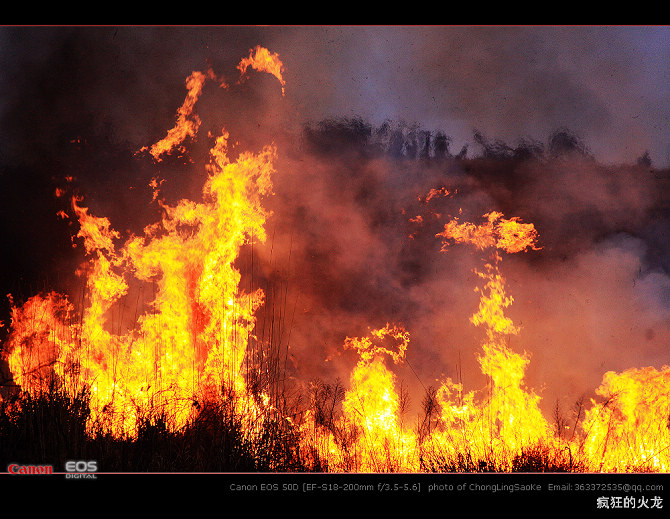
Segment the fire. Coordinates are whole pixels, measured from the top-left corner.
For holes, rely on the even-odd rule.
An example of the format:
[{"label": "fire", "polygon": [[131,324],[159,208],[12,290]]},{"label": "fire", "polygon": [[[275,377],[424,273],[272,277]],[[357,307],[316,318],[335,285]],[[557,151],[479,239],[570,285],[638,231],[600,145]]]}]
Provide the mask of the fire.
[{"label": "fire", "polygon": [[285,95],[285,81],[283,78],[283,65],[277,53],[272,53],[267,49],[258,45],[250,51],[249,57],[241,60],[238,67],[243,78],[246,73],[249,66],[257,71],[266,72],[276,77],[282,85],[282,95]]},{"label": "fire", "polygon": [[629,471],[639,471],[668,472],[670,468],[670,386],[670,367],[664,367],[661,371],[649,367],[640,369],[631,369],[619,374],[612,372],[605,373],[602,383],[596,393],[605,399],[599,403],[593,402],[593,407],[587,411],[584,427],[588,434],[585,444],[585,449],[589,459],[593,461],[593,470],[610,472]]},{"label": "fire", "polygon": [[[500,213],[489,213],[483,225],[459,224],[452,220],[438,236],[444,238],[443,251],[447,250],[448,240],[473,244],[480,249],[492,248],[495,252],[485,271],[477,273],[485,282],[483,288],[477,290],[481,293],[478,311],[471,316],[471,323],[485,328],[486,335],[479,360],[483,373],[490,379],[490,385],[481,397],[477,392],[463,393],[462,387],[447,379],[436,392],[435,401],[441,408],[436,426],[418,434],[403,427],[399,418],[399,399],[393,375],[382,361],[387,355],[396,363],[404,361],[410,339],[409,334],[404,328],[388,325],[364,338],[346,339],[344,347],[356,351],[360,357],[350,376],[350,388],[346,393],[342,406],[343,412],[339,430],[353,431],[353,436],[326,434],[328,441],[320,454],[329,461],[329,467],[336,469],[340,467],[337,462],[349,455],[348,462],[363,471],[416,471],[437,458],[466,455],[482,461],[494,462],[497,469],[510,470],[513,453],[536,445],[548,439],[550,429],[539,408],[539,398],[524,387],[523,380],[528,357],[511,351],[506,340],[520,330],[503,312],[514,300],[506,294],[505,281],[499,271],[500,255],[499,248],[511,253],[537,248],[537,233],[532,224],[522,224],[519,219],[505,220]],[[395,341],[396,349],[384,343],[390,339]]]},{"label": "fire", "polygon": [[485,224],[478,225],[468,222],[461,224],[456,217],[451,220],[444,226],[444,231],[436,236],[446,238],[443,242],[443,252],[447,248],[449,238],[457,243],[469,243],[481,250],[493,247],[512,253],[520,252],[529,249],[538,250],[536,243],[537,233],[533,224],[523,224],[519,218],[504,219],[501,212],[494,211],[483,216],[488,219]]},{"label": "fire", "polygon": [[[83,238],[89,261],[80,270],[87,280],[88,301],[81,324],[70,324],[72,307],[65,298],[52,293],[46,297],[36,296],[21,308],[14,308],[9,362],[18,384],[29,390],[44,389],[46,370],[68,386],[89,384],[92,392],[93,420],[109,421],[118,433],[132,425],[144,406],[181,402],[181,407],[173,410],[175,423],[180,425],[187,417],[192,399],[210,397],[225,386],[238,394],[245,394],[242,364],[247,343],[255,322],[254,313],[263,302],[262,290],[247,294],[239,289],[240,274],[233,265],[241,247],[253,237],[261,242],[265,237],[263,226],[267,215],[260,206],[260,198],[271,191],[273,148],[267,148],[258,155],[244,154],[234,163],[225,158],[225,139],[222,135],[213,151],[208,180],[203,190],[205,202],[181,201],[175,206],[162,205],[165,211],[164,221],[146,228],[144,236],[132,236],[117,253],[114,242],[119,236],[107,219],[93,216],[73,200],[73,207],[81,226],[77,238]],[[155,284],[156,295],[150,311],[139,317],[137,329],[126,335],[116,335],[107,330],[107,312],[129,290],[126,278],[131,272],[137,280]]]},{"label": "fire", "polygon": [[429,190],[428,194],[424,197],[419,196],[418,199],[419,202],[428,203],[434,198],[441,197],[446,197],[455,194],[445,187],[440,188],[433,188]]},{"label": "fire", "polygon": [[[39,393],[55,383],[72,390],[86,386],[91,390],[91,426],[102,426],[118,435],[129,434],[147,409],[160,409],[176,428],[186,421],[199,401],[233,395],[248,414],[259,406],[245,386],[243,360],[255,323],[255,313],[265,299],[260,289],[248,294],[239,288],[241,273],[233,266],[243,244],[266,240],[264,225],[268,214],[262,206],[262,198],[271,194],[276,149],[269,145],[257,154],[243,153],[233,162],[227,157],[228,132],[224,129],[210,151],[210,162],[205,167],[208,174],[200,202],[183,199],[173,206],[159,200],[164,215],[162,220],[146,227],[142,236],[130,236],[123,244],[107,218],[94,216],[74,198],[71,206],[81,228],[73,240],[83,240],[87,261],[78,271],[86,280],[87,296],[80,323],[73,318],[73,306],[66,297],[55,293],[31,298],[21,308],[13,307],[8,361],[17,384],[28,392]],[[214,74],[194,72],[186,82],[188,94],[178,113],[177,124],[164,139],[152,146],[149,153],[157,160],[197,132],[200,121],[192,112],[205,80],[215,78]],[[137,318],[137,326],[126,334],[110,332],[109,311],[128,292],[131,282],[152,285],[155,295],[148,311]],[[265,395],[257,395],[262,406]]]},{"label": "fire", "polygon": [[506,221],[499,212],[486,214],[487,221],[479,226],[470,223],[460,224],[453,218],[438,236],[444,238],[442,250],[446,252],[450,239],[457,243],[469,243],[481,250],[490,248],[495,250],[485,272],[476,272],[486,283],[482,289],[478,311],[470,318],[473,324],[485,327],[486,335],[479,360],[482,371],[490,380],[490,385],[481,395],[474,391],[464,394],[462,386],[449,379],[440,387],[437,397],[442,407],[442,430],[433,434],[430,443],[431,451],[446,452],[449,459],[468,460],[466,468],[512,470],[526,452],[539,448],[551,453],[557,463],[590,471],[668,471],[670,457],[670,399],[670,367],[657,372],[654,368],[633,369],[620,374],[607,372],[597,394],[604,398],[604,402],[593,401],[581,426],[583,433],[568,440],[552,434],[552,428],[540,411],[538,396],[524,387],[523,378],[529,357],[511,351],[507,339],[521,331],[503,312],[514,299],[506,295],[505,281],[498,269],[502,259],[497,250],[513,253],[529,250],[538,250],[536,230],[532,224],[525,224],[515,218]]},{"label": "fire", "polygon": [[34,296],[20,307],[13,306],[11,320],[11,334],[9,340],[9,350],[14,352],[8,356],[8,364],[17,384],[34,392],[48,391],[50,378],[54,374],[61,377],[68,378],[73,374],[66,368],[74,364],[61,362],[62,356],[61,352],[74,343],[75,337],[71,326],[74,307],[67,299],[52,292],[43,296]]},{"label": "fire", "polygon": [[[78,307],[65,295],[52,292],[33,296],[20,306],[12,305],[11,328],[6,348],[8,365],[19,388],[33,395],[48,392],[55,386],[76,393],[84,389],[90,393],[90,428],[129,437],[148,413],[159,412],[175,430],[191,420],[203,403],[231,398],[247,429],[253,428],[255,418],[272,408],[270,394],[249,384],[246,364],[259,310],[265,303],[265,293],[260,288],[243,291],[236,261],[245,245],[266,242],[266,223],[271,214],[264,208],[264,199],[272,195],[277,149],[270,144],[257,153],[241,152],[233,161],[228,150],[230,135],[223,127],[209,151],[200,200],[183,199],[171,204],[160,198],[158,177],[151,180],[152,200],[162,211],[161,219],[146,226],[141,234],[123,238],[108,218],[92,214],[81,198],[71,198],[72,216],[60,211],[59,217],[76,219],[80,226],[72,244],[83,245],[85,260],[77,272],[85,282],[86,293]],[[503,255],[540,250],[536,226],[491,210],[480,225],[451,218],[435,237],[442,240],[441,252],[447,253],[453,245],[465,244],[490,254],[482,269],[474,270],[481,281],[478,304],[469,322],[484,331],[477,359],[487,387],[469,391],[449,377],[427,395],[425,420],[416,427],[403,421],[404,403],[393,368],[408,362],[410,327],[388,323],[363,337],[347,337],[342,348],[355,354],[346,388],[315,389],[310,408],[285,419],[300,430],[302,450],[330,471],[515,470],[527,454],[541,448],[565,466],[594,471],[670,470],[670,368],[645,368],[605,374],[595,399],[569,440],[555,433],[540,409],[540,397],[523,382],[530,356],[513,350],[513,340],[522,330],[505,312],[513,303],[502,268]],[[225,89],[228,85],[211,71],[193,73],[186,79],[186,96],[177,114],[175,126],[153,146],[144,148],[156,162],[197,136],[201,121],[195,110],[206,80],[216,80]],[[136,287],[151,287],[152,298],[125,332],[110,321],[115,307]],[[249,68],[274,75],[284,91],[283,66],[277,55],[258,45],[237,65],[242,81]],[[442,186],[417,199],[422,205],[456,193]],[[420,214],[409,221],[421,226],[426,221]]]},{"label": "fire", "polygon": [[[171,150],[188,138],[194,138],[200,126],[201,121],[197,114],[193,113],[194,107],[201,94],[204,83],[208,79],[216,79],[216,77],[211,69],[204,73],[199,71],[195,71],[186,79],[187,95],[182,105],[178,110],[176,123],[174,127],[168,131],[167,136],[148,148],[142,148],[141,152],[149,149],[152,156],[159,162],[163,154],[171,152]],[[220,85],[225,88],[225,82]]]},{"label": "fire", "polygon": [[[149,148],[145,147],[139,151],[149,150],[154,159],[160,161],[163,154],[169,153],[187,139],[195,137],[201,124],[201,119],[194,111],[195,106],[202,92],[206,80],[217,80],[221,88],[228,88],[226,81],[218,78],[211,68],[205,72],[195,71],[186,79],[187,95],[182,105],[178,110],[175,126],[169,130],[166,136]],[[240,72],[240,81],[245,78],[249,67],[257,71],[269,73],[277,79],[282,86],[282,95],[285,95],[285,81],[283,77],[283,65],[277,53],[273,53],[261,46],[257,46],[250,51],[249,57],[242,59],[237,67]]]},{"label": "fire", "polygon": [[403,430],[399,422],[399,399],[395,389],[394,376],[384,364],[384,356],[388,355],[396,364],[403,360],[409,341],[409,335],[403,328],[387,324],[384,328],[372,331],[371,337],[347,339],[344,347],[356,350],[361,357],[350,377],[351,386],[343,402],[344,415],[360,434],[356,447],[361,459],[361,471],[379,471],[382,466],[387,470],[406,471],[412,464],[413,436]]},{"label": "fire", "polygon": [[400,400],[395,385],[395,377],[383,361],[388,355],[396,364],[403,361],[410,339],[409,334],[402,326],[387,324],[384,328],[372,330],[369,337],[345,339],[344,348],[354,350],[358,353],[359,359],[350,376],[350,388],[345,392],[342,404],[343,415],[334,426],[335,431],[320,431],[313,421],[309,426],[316,432],[309,438],[313,441],[323,435],[316,443],[320,447],[319,456],[326,461],[330,471],[346,471],[351,470],[368,472],[391,471],[416,471],[418,467],[415,446],[416,439],[413,433],[404,429],[400,421]]},{"label": "fire", "polygon": [[524,373],[529,360],[527,356],[512,351],[508,345],[508,338],[521,331],[503,311],[513,303],[513,298],[506,294],[505,281],[499,269],[502,258],[498,250],[514,253],[537,248],[537,232],[532,224],[523,224],[518,218],[504,219],[502,213],[492,212],[485,215],[486,222],[480,225],[469,223],[459,224],[457,219],[452,219],[437,236],[444,238],[442,252],[446,251],[450,242],[471,244],[480,250],[493,249],[492,262],[485,264],[486,272],[476,272],[485,282],[484,287],[475,289],[481,293],[478,311],[470,319],[475,326],[484,326],[486,335],[482,345],[483,353],[478,359],[483,373],[491,383],[481,397],[475,392],[463,393],[462,385],[447,379],[439,389],[437,396],[442,408],[443,430],[435,434],[430,447],[454,457],[467,455],[472,458],[503,469],[508,468],[511,462],[510,454],[545,441],[550,429],[539,408],[539,397],[528,391],[523,384]]}]

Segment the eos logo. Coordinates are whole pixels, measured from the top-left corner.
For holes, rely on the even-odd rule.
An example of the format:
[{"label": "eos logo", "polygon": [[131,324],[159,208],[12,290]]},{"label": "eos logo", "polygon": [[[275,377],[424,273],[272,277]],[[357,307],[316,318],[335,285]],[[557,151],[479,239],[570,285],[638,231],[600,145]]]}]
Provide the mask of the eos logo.
[{"label": "eos logo", "polygon": [[97,472],[97,462],[95,461],[72,460],[66,462],[65,467],[67,473],[65,477],[70,479],[74,478],[79,479],[83,478],[94,479],[96,478],[94,473]]}]

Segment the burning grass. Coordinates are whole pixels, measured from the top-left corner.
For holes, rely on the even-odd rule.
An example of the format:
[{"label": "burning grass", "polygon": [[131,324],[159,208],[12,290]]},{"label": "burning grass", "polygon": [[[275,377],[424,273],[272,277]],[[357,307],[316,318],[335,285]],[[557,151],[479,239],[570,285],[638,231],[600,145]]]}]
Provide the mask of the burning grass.
[{"label": "burning grass", "polygon": [[[7,463],[17,459],[38,464],[48,462],[58,466],[73,458],[96,459],[101,470],[108,472],[393,472],[464,472],[471,473],[494,472],[666,472],[668,459],[667,426],[661,415],[644,426],[639,419],[636,427],[626,426],[623,411],[613,396],[589,410],[584,424],[570,439],[551,434],[539,439],[509,441],[499,420],[492,424],[483,412],[474,420],[448,423],[443,418],[433,419],[425,413],[413,428],[400,428],[391,416],[382,428],[372,425],[379,415],[366,416],[361,407],[348,415],[344,403],[346,392],[340,381],[330,384],[315,380],[307,398],[295,400],[290,408],[253,412],[253,418],[241,411],[243,404],[232,394],[213,402],[191,402],[192,413],[185,423],[166,412],[165,408],[150,408],[138,413],[133,429],[122,435],[109,427],[103,417],[92,422],[89,391],[85,388],[74,394],[52,381],[44,392],[37,394],[22,391],[0,401],[0,459]],[[426,431],[425,422],[432,419],[432,430]],[[606,422],[605,428],[596,428],[600,422]]]},{"label": "burning grass", "polygon": [[[670,368],[607,373],[597,393],[604,399],[576,416],[569,439],[559,418],[553,427],[540,412],[539,397],[524,384],[528,355],[512,350],[509,339],[520,331],[504,311],[513,303],[503,276],[503,255],[539,250],[535,225],[491,211],[480,224],[452,219],[435,238],[442,238],[442,253],[456,246],[468,246],[489,254],[489,261],[478,271],[480,301],[470,323],[484,330],[478,363],[489,384],[480,391],[468,391],[450,379],[426,391],[422,414],[413,426],[404,422],[404,393],[398,389],[393,366],[404,363],[412,334],[402,325],[390,323],[362,337],[347,337],[342,347],[359,356],[347,382],[317,381],[290,394],[286,384],[287,349],[272,334],[265,340],[257,328],[261,311],[274,319],[276,308],[266,306],[266,293],[259,288],[243,291],[237,260],[243,248],[266,240],[264,198],[272,195],[276,147],[268,146],[258,153],[242,153],[233,161],[228,155],[229,132],[222,130],[210,151],[201,201],[183,199],[172,205],[153,194],[163,217],[123,243],[107,218],[92,215],[79,198],[73,198],[71,209],[80,226],[76,238],[87,254],[80,271],[87,293],[79,309],[60,293],[38,294],[13,309],[10,335],[3,349],[16,386],[0,403],[0,448],[3,461],[64,463],[66,458],[95,459],[104,471],[154,471],[501,472],[668,471],[670,467]],[[219,79],[211,72],[193,75],[187,80],[188,95],[178,114],[177,125],[150,152],[156,161],[198,133],[200,120],[193,112],[204,82]],[[109,325],[110,312],[129,292],[133,283],[152,285],[153,298],[128,331]],[[245,75],[248,67],[272,73],[285,86],[276,54],[255,50],[239,69]],[[431,191],[425,200],[447,194],[446,190]]]},{"label": "burning grass", "polygon": [[266,416],[258,419],[250,426],[246,418],[234,411],[237,403],[227,399],[197,407],[190,420],[177,427],[174,419],[161,410],[147,409],[137,420],[134,430],[123,436],[106,428],[104,423],[90,423],[90,398],[86,392],[70,396],[64,388],[53,387],[51,391],[34,396],[24,392],[2,402],[0,409],[0,458],[8,463],[18,459],[27,461],[48,460],[55,466],[64,466],[66,461],[74,457],[98,460],[100,470],[110,472],[280,472],[309,470],[302,459],[297,434],[293,428]]}]

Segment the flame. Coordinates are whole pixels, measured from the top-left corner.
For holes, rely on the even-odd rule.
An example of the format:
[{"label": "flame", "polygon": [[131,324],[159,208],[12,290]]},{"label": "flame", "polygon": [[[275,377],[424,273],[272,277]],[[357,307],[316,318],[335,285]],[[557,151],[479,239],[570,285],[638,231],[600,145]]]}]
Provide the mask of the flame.
[{"label": "flame", "polygon": [[427,203],[434,198],[441,197],[447,197],[453,194],[450,190],[445,187],[438,188],[434,188],[430,189],[427,195],[423,199],[420,195],[418,198],[418,202]]},{"label": "flame", "polygon": [[[68,296],[52,292],[33,296],[17,307],[10,296],[11,326],[5,352],[16,384],[33,395],[49,391],[55,384],[76,392],[85,387],[90,393],[90,428],[120,436],[131,435],[144,415],[158,409],[176,429],[193,417],[202,402],[232,398],[246,428],[253,429],[256,416],[272,408],[270,395],[249,387],[244,361],[255,330],[257,312],[266,302],[262,289],[241,290],[242,275],[235,265],[243,246],[267,240],[265,226],[270,214],[263,206],[264,198],[272,195],[277,149],[271,144],[257,153],[243,152],[233,161],[228,154],[229,133],[224,127],[211,148],[200,200],[183,199],[172,205],[159,198],[162,181],[155,177],[149,185],[163,217],[123,240],[108,218],[92,214],[81,198],[71,198],[71,207],[79,226],[72,245],[83,244],[85,260],[77,272],[85,281],[86,294],[78,311]],[[474,270],[483,284],[476,288],[480,301],[469,322],[484,331],[478,361],[487,386],[470,391],[447,377],[433,393],[427,392],[425,420],[414,428],[403,421],[403,396],[392,368],[407,362],[410,334],[404,326],[389,323],[363,337],[347,337],[342,348],[357,354],[346,387],[326,392],[332,400],[328,414],[315,396],[310,409],[285,419],[300,429],[303,451],[332,471],[414,471],[458,468],[462,470],[515,470],[532,449],[543,448],[564,465],[592,471],[670,471],[670,367],[633,369],[620,373],[606,372],[597,393],[601,401],[594,400],[570,439],[555,432],[540,410],[540,397],[523,383],[530,356],[514,351],[512,339],[522,331],[505,312],[514,302],[502,273],[503,255],[538,250],[538,232],[533,225],[492,210],[479,225],[452,218],[435,237],[442,239],[442,253],[455,244],[466,244],[491,254],[483,269]],[[146,148],[157,162],[197,134],[201,122],[194,109],[206,81],[218,79],[211,70],[192,73],[186,80],[187,96],[178,110],[176,124],[163,139]],[[151,287],[153,298],[125,333],[111,321],[115,307],[136,287]],[[277,55],[257,45],[238,65],[242,79],[250,68],[275,75],[284,90],[283,66]],[[454,194],[444,187],[431,190],[419,203]],[[421,225],[425,220],[420,214],[409,221]],[[334,409],[341,402],[341,415]]]},{"label": "flame", "polygon": [[36,393],[48,390],[52,376],[68,377],[71,373],[67,369],[76,367],[71,363],[65,362],[61,352],[74,343],[75,338],[71,324],[74,307],[67,299],[53,292],[41,296],[33,296],[20,307],[14,306],[11,296],[12,309],[11,318],[11,333],[8,339],[8,349],[12,352],[8,357],[8,364],[17,385],[27,388]]},{"label": "flame", "polygon": [[[198,401],[234,394],[247,415],[259,406],[246,389],[242,360],[255,323],[255,313],[265,300],[261,289],[248,293],[239,288],[241,274],[233,265],[243,245],[266,238],[264,226],[268,214],[262,206],[262,198],[271,194],[276,149],[269,145],[257,154],[243,153],[233,162],[227,157],[228,133],[224,128],[210,152],[210,160],[200,202],[184,199],[173,206],[159,200],[164,215],[162,220],[146,227],[142,236],[131,236],[123,244],[107,218],[94,216],[73,197],[71,205],[81,227],[72,241],[82,240],[87,260],[77,272],[86,279],[86,300],[79,323],[72,318],[73,308],[66,297],[55,293],[35,296],[19,308],[13,306],[8,361],[17,384],[29,392],[41,392],[55,382],[69,389],[89,386],[91,395],[91,426],[103,426],[116,435],[131,434],[141,415],[151,409],[163,409],[176,428],[187,421]],[[200,121],[192,112],[205,80],[215,75],[194,72],[186,82],[188,93],[179,113],[176,127],[150,149],[156,159],[196,133]],[[137,318],[137,326],[127,333],[113,333],[108,321],[112,307],[128,293],[130,283],[149,283],[156,294],[147,312]],[[154,197],[156,201],[158,182],[153,179]],[[268,400],[259,395],[260,405]]]},{"label": "flame", "polygon": [[588,433],[585,443],[585,450],[593,465],[592,470],[612,472],[627,471],[643,471],[668,472],[670,468],[670,386],[670,367],[665,367],[660,371],[650,367],[639,369],[631,369],[619,374],[608,371],[603,377],[602,383],[596,393],[605,399],[599,403],[592,401],[593,407],[586,412],[584,428]]},{"label": "flame", "polygon": [[[194,107],[200,96],[206,79],[216,79],[216,77],[210,68],[206,73],[195,71],[186,79],[187,96],[177,113],[177,119],[174,127],[168,131],[167,136],[154,144],[149,148],[151,155],[159,162],[163,154],[169,153],[186,139],[195,137],[201,124],[201,120],[198,115],[193,113]],[[221,84],[225,87],[225,82]],[[146,147],[140,151],[146,150]]]},{"label": "flame", "polygon": [[431,445],[452,456],[468,454],[472,458],[492,463],[499,468],[509,467],[511,462],[510,454],[546,441],[551,431],[539,407],[539,397],[525,388],[523,382],[525,370],[529,360],[527,355],[514,352],[508,346],[509,337],[518,334],[520,330],[504,312],[513,302],[513,297],[506,295],[505,280],[500,271],[501,257],[498,250],[515,253],[531,249],[537,250],[537,232],[532,224],[522,224],[518,218],[504,219],[499,211],[485,214],[486,222],[480,225],[469,223],[459,224],[457,219],[452,219],[437,236],[444,238],[442,252],[446,251],[449,242],[473,244],[478,250],[493,249],[492,261],[485,265],[486,272],[475,271],[485,282],[483,288],[477,288],[481,295],[478,309],[470,319],[475,326],[484,326],[486,335],[482,345],[483,354],[478,357],[482,372],[489,378],[490,386],[483,392],[463,393],[462,385],[447,379],[439,388],[437,398],[441,405],[444,430],[435,434],[436,439]]},{"label": "flame", "polygon": [[[254,313],[264,301],[262,290],[247,294],[239,289],[240,274],[233,265],[241,247],[253,237],[261,242],[265,239],[264,224],[267,215],[260,205],[261,196],[271,193],[274,151],[270,146],[257,155],[242,154],[236,162],[229,162],[225,155],[226,138],[222,135],[213,149],[208,179],[203,189],[204,203],[183,200],[174,206],[162,205],[165,212],[163,221],[147,227],[144,236],[131,237],[117,254],[114,242],[119,236],[106,218],[94,217],[73,199],[73,206],[81,227],[77,237],[82,238],[89,260],[79,271],[87,280],[88,301],[80,326],[70,323],[71,306],[65,298],[53,293],[45,297],[35,296],[22,307],[13,309],[9,363],[18,384],[29,390],[41,390],[49,379],[44,372],[50,369],[68,387],[90,385],[94,422],[105,421],[117,434],[128,429],[145,406],[181,402],[181,407],[173,410],[175,423],[179,424],[188,418],[189,404],[194,399],[211,397],[225,386],[241,396],[245,394],[242,364],[247,343],[255,322]],[[125,278],[132,273],[137,280],[155,284],[156,295],[151,310],[138,318],[138,328],[126,336],[108,332],[107,312],[129,289]]]},{"label": "flame", "polygon": [[[343,347],[356,350],[361,357],[350,377],[351,388],[346,394],[343,404],[343,409],[346,417],[361,429],[364,440],[363,454],[367,458],[363,463],[364,467],[371,468],[375,465],[374,456],[383,442],[397,439],[401,436],[397,421],[398,407],[398,399],[394,387],[394,377],[384,364],[383,359],[386,354],[396,363],[402,362],[409,342],[409,335],[403,328],[387,324],[384,328],[371,331],[371,337],[357,338],[347,338]],[[389,340],[392,344],[386,344]],[[393,346],[398,348],[394,351]]]},{"label": "flame", "polygon": [[[182,143],[189,138],[195,138],[201,124],[201,119],[194,111],[195,106],[202,92],[206,80],[218,80],[220,88],[228,88],[226,81],[218,78],[210,67],[206,72],[194,71],[186,80],[187,94],[182,105],[178,110],[175,126],[169,130],[166,136],[149,148],[145,147],[139,151],[144,151],[148,149],[155,160],[160,161],[163,154],[169,154],[176,147],[183,151]],[[257,46],[250,51],[249,57],[241,60],[237,68],[240,72],[240,81],[244,78],[249,67],[257,71],[269,73],[276,77],[282,86],[282,95],[285,95],[285,82],[283,78],[283,65],[277,53],[273,53],[261,46]]]},{"label": "flame", "polygon": [[277,53],[273,53],[261,46],[257,46],[250,50],[249,57],[242,59],[238,65],[242,78],[246,73],[249,66],[257,71],[266,72],[276,77],[282,85],[282,95],[285,95],[285,81],[283,78],[283,71],[284,67]]},{"label": "flame", "polygon": [[[409,334],[402,326],[387,324],[384,328],[372,330],[369,337],[345,339],[344,348],[355,350],[360,357],[350,376],[350,387],[345,393],[342,405],[343,415],[335,426],[337,435],[331,431],[321,432],[321,439],[316,432],[309,440],[318,446],[320,458],[325,459],[330,471],[344,471],[351,470],[368,472],[391,471],[417,471],[417,465],[414,434],[404,429],[399,419],[400,400],[395,387],[395,375],[384,365],[384,358],[388,355],[396,364],[403,361],[410,340]],[[312,422],[310,426],[317,431],[316,425]]]},{"label": "flame", "polygon": [[488,219],[484,224],[478,225],[468,222],[462,224],[458,223],[458,218],[454,218],[444,225],[444,231],[435,236],[443,238],[443,252],[447,248],[450,239],[457,243],[466,243],[471,244],[481,250],[494,247],[509,253],[521,252],[529,249],[538,250],[536,243],[537,237],[537,231],[532,223],[525,224],[518,218],[505,219],[500,212],[493,211],[483,216]]}]

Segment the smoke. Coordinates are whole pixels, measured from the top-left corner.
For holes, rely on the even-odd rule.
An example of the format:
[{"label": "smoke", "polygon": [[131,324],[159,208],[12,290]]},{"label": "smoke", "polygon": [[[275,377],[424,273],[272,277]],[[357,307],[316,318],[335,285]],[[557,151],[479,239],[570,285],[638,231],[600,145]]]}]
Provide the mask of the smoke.
[{"label": "smoke", "polygon": [[[16,28],[3,30],[0,176],[3,248],[1,288],[18,302],[41,290],[72,292],[82,251],[71,246],[77,224],[57,216],[73,194],[82,196],[93,214],[109,217],[115,230],[137,233],[160,214],[148,183],[161,178],[160,194],[169,201],[199,197],[211,136],[229,129],[233,153],[276,142],[279,154],[265,242],[248,248],[239,261],[247,283],[265,289],[267,302],[257,324],[262,336],[274,334],[287,353],[286,371],[297,384],[313,377],[347,380],[356,354],[343,349],[344,340],[393,322],[405,325],[411,336],[406,363],[395,367],[399,378],[413,388],[418,403],[421,391],[448,375],[473,390],[485,384],[476,361],[482,334],[469,320],[478,303],[478,270],[491,258],[462,244],[443,251],[436,235],[450,216],[475,223],[492,210],[536,224],[542,250],[504,256],[500,268],[514,302],[508,313],[522,329],[509,346],[530,355],[527,384],[541,395],[547,408],[593,393],[605,371],[668,363],[670,296],[666,156],[667,110],[658,86],[669,68],[655,59],[664,29],[403,27],[311,27],[127,28]],[[158,165],[137,151],[164,138],[186,93],[184,80],[194,71],[210,69],[230,83],[230,88],[207,82],[195,108],[202,121],[197,141],[189,142],[185,153],[168,157]],[[236,65],[259,43],[277,53],[284,63],[285,97],[275,77],[258,73],[238,86]],[[449,194],[426,201],[427,192],[445,187]]]},{"label": "smoke", "polygon": [[[404,324],[412,335],[406,365],[397,368],[401,381],[414,390],[415,397],[447,376],[463,382],[470,390],[486,385],[477,363],[483,333],[468,321],[478,306],[479,272],[492,257],[463,245],[450,245],[442,253],[436,234],[451,216],[481,224],[485,213],[497,210],[536,224],[541,250],[503,256],[500,268],[514,302],[508,313],[522,331],[510,341],[511,349],[530,356],[526,385],[542,396],[545,412],[551,413],[557,401],[566,410],[581,397],[591,397],[606,370],[621,371],[631,366],[667,364],[669,301],[668,259],[661,253],[668,219],[664,209],[666,172],[654,170],[644,163],[620,166],[604,165],[593,159],[584,143],[565,130],[550,135],[546,145],[523,148],[478,140],[483,149],[470,159],[448,154],[435,157],[429,134],[401,126],[395,127],[397,140],[388,138],[388,127],[374,127],[356,119],[323,122],[305,130],[298,160],[283,164],[271,205],[278,218],[273,251],[290,249],[289,284],[296,294],[297,312],[292,317],[292,347],[298,356],[305,356],[308,376],[345,377],[353,361],[341,347],[344,336],[361,336],[389,321]],[[448,188],[449,195],[426,199],[431,188]],[[429,140],[416,141],[418,133]]]}]

